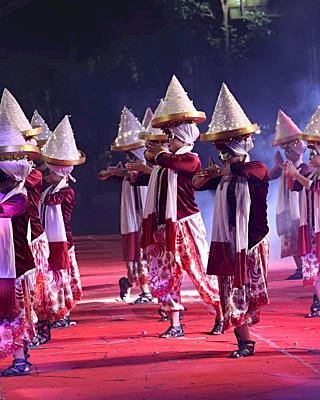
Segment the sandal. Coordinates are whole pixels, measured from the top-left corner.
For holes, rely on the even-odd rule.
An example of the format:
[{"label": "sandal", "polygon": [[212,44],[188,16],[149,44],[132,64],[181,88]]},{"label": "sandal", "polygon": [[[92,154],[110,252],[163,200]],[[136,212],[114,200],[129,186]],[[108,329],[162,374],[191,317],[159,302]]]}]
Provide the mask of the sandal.
[{"label": "sandal", "polygon": [[210,332],[209,334],[212,335],[220,335],[224,334],[224,320],[217,320],[216,318],[214,326]]},{"label": "sandal", "polygon": [[184,336],[184,332],[183,325],[179,325],[181,326],[170,326],[166,331],[159,335],[159,338],[176,338]]},{"label": "sandal", "polygon": [[299,280],[303,278],[302,270],[296,270],[295,272],[287,277],[286,280]]},{"label": "sandal", "polygon": [[12,365],[8,368],[7,369],[0,372],[0,376],[5,377],[22,376],[27,374],[30,372],[30,368],[32,364],[25,359],[23,358],[16,358],[18,359],[14,359]]},{"label": "sandal", "polygon": [[57,321],[51,324],[51,328],[63,328],[76,325],[76,322],[71,320],[69,316],[64,317],[66,318]]},{"label": "sandal", "polygon": [[50,341],[51,339],[51,329],[50,324],[46,321],[38,321],[37,326],[37,328],[38,332],[29,345],[29,348],[34,348],[46,343]]},{"label": "sandal", "polygon": [[120,293],[119,295],[122,301],[125,301],[128,294],[128,289],[132,287],[132,285],[130,285],[128,278],[124,277],[123,277],[119,279],[119,283]]},{"label": "sandal", "polygon": [[132,304],[153,304],[153,299],[151,294],[150,292],[148,293],[141,293],[139,296]]},{"label": "sandal", "polygon": [[314,294],[313,298],[313,302],[310,308],[310,314],[305,315],[305,318],[311,318],[320,317],[320,303],[318,298],[316,294]]},{"label": "sandal", "polygon": [[240,340],[239,346],[238,344],[239,349],[232,352],[231,351],[230,358],[242,358],[255,355],[254,354],[255,348],[255,341],[249,340]]},{"label": "sandal", "polygon": [[255,342],[250,340],[243,340],[238,332],[236,328],[235,327],[234,332],[234,333],[236,337],[238,345],[238,350],[231,352],[230,357],[231,358],[241,358],[245,357],[252,356],[254,355],[255,347]]}]

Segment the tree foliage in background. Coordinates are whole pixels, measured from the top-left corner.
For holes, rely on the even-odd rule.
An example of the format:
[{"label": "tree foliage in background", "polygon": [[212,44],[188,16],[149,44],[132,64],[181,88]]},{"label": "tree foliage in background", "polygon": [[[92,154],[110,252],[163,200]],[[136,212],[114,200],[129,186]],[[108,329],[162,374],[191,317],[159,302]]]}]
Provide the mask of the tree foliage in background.
[{"label": "tree foliage in background", "polygon": [[[254,9],[250,11],[244,10],[242,17],[235,20],[230,20],[230,4],[228,0],[196,1],[198,0],[162,0],[163,4],[172,8],[179,17],[184,23],[186,28],[194,26],[205,26],[202,39],[209,43],[215,56],[222,55],[225,60],[230,61],[237,61],[245,59],[252,51],[255,47],[257,42],[262,46],[264,41],[268,40],[272,32],[270,27],[271,21],[264,11]],[[197,29],[193,34],[198,35],[201,29]]]}]

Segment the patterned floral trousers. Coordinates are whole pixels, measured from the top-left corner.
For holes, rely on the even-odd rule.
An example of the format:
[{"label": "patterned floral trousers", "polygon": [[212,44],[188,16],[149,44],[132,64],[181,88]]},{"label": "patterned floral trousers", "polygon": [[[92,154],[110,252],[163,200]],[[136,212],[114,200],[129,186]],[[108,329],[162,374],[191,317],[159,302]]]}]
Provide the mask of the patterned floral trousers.
[{"label": "patterned floral trousers", "polygon": [[15,292],[16,296],[16,300],[18,305],[19,313],[17,317],[13,319],[0,319],[0,358],[4,358],[13,354],[19,347],[23,347],[25,341],[30,342],[35,335],[34,324],[32,313],[32,310],[30,294],[32,291],[30,287],[28,287],[29,280],[22,276],[16,280]]},{"label": "patterned floral trousers", "polygon": [[[38,287],[36,292],[37,296],[35,302],[42,313],[50,323],[60,320],[66,317],[83,295],[80,274],[75,254],[74,246],[68,250],[71,263],[71,268],[54,271],[43,271],[42,280],[41,282],[41,275],[39,275],[37,285]],[[41,299],[45,298],[45,304],[41,304]]]},{"label": "patterned floral trousers", "polygon": [[303,282],[303,286],[306,287],[314,286],[315,284],[320,285],[320,267],[316,254],[316,244],[314,235],[313,233],[311,240],[311,252],[308,254],[302,257],[302,264]]},{"label": "patterned floral trousers", "polygon": [[248,252],[248,258],[247,271],[248,283],[239,289],[233,286],[233,277],[229,276],[223,277],[219,277],[219,282],[221,302],[224,318],[224,323],[225,329],[235,326],[240,326],[244,324],[251,326],[260,321],[260,307],[269,304],[267,288],[267,274],[269,254],[269,241],[266,237],[264,240]]},{"label": "patterned floral trousers", "polygon": [[[156,237],[156,243],[148,247],[147,251],[150,262],[150,269],[149,273],[150,279],[150,286],[153,297],[157,297],[163,306],[170,310],[173,308],[172,304],[172,300],[176,303],[181,303],[181,292],[180,294],[184,271],[188,274],[193,284],[204,302],[211,307],[219,304],[220,300],[217,276],[210,277],[206,274],[199,248],[196,244],[195,237],[191,224],[187,221],[177,223],[176,244],[175,252],[170,252],[166,250],[165,227],[161,228],[155,233]],[[193,217],[197,219],[196,224],[199,230],[198,233],[202,231],[205,238],[205,230],[200,214]]]}]

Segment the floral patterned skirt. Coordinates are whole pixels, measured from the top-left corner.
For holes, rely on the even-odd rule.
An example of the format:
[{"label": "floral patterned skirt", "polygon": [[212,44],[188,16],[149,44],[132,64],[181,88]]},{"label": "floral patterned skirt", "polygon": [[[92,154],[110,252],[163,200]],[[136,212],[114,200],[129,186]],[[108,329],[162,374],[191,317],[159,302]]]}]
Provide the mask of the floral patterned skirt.
[{"label": "floral patterned skirt", "polygon": [[318,278],[319,280],[320,278],[320,265],[317,258],[316,253],[316,243],[314,233],[313,234],[311,238],[311,252],[308,254],[302,257],[302,264],[303,282],[303,286],[305,287],[309,287],[314,285]]},{"label": "floral patterned skirt", "polygon": [[219,282],[221,302],[224,315],[225,329],[235,326],[240,326],[244,324],[251,326],[260,321],[260,307],[269,304],[267,288],[267,274],[269,254],[269,241],[266,237],[265,239],[248,252],[248,260],[247,271],[248,283],[240,288],[233,287],[233,277],[229,276],[225,277],[219,277]]},{"label": "floral patterned skirt", "polygon": [[[38,275],[38,286],[41,288],[36,291],[38,295],[35,302],[38,311],[41,310],[42,315],[48,322],[52,323],[65,318],[74,307],[78,301],[82,298],[83,294],[79,269],[76,259],[74,246],[69,249],[69,255],[71,262],[71,269],[63,269],[55,271],[43,270],[43,272]],[[44,301],[41,308],[41,299],[44,299]]]},{"label": "floral patterned skirt", "polygon": [[0,319],[0,358],[4,358],[12,354],[20,347],[24,345],[24,341],[31,341],[35,334],[33,317],[31,304],[32,300],[30,296],[31,288],[27,285],[29,284],[28,280],[23,276],[16,280],[16,288],[15,292],[19,311],[19,315],[13,319]]},{"label": "floral patterned skirt", "polygon": [[[156,233],[156,243],[148,247],[147,251],[149,260],[150,269],[149,273],[150,281],[150,286],[153,297],[157,297],[162,304],[169,309],[172,308],[172,300],[176,303],[181,303],[181,296],[180,292],[184,271],[187,272],[193,284],[204,302],[209,306],[215,306],[220,302],[218,282],[217,277],[209,277],[205,271],[206,267],[202,261],[208,257],[208,247],[204,245],[205,241],[205,229],[200,214],[196,214],[189,219],[177,222],[176,243],[176,247],[175,252],[166,251],[166,232],[165,227],[161,227]],[[195,226],[197,227],[197,232],[193,231]],[[207,254],[200,254],[204,252]]]}]

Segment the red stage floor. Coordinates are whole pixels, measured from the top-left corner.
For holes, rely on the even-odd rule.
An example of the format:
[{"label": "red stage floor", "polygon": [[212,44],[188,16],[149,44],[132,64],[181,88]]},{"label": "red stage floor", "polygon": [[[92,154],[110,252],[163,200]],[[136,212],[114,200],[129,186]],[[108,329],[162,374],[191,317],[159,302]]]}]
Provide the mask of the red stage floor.
[{"label": "red stage floor", "polygon": [[[235,339],[231,331],[220,337],[213,337],[206,334],[213,322],[204,305],[200,302],[189,281],[185,280],[184,289],[185,303],[188,307],[184,322],[187,335],[183,338],[168,340],[158,338],[158,334],[166,329],[168,323],[160,323],[157,314],[157,305],[141,306],[126,305],[117,301],[118,291],[117,283],[120,276],[124,274],[119,241],[116,237],[81,237],[77,242],[77,253],[83,279],[85,297],[73,312],[73,317],[77,322],[77,326],[53,331],[53,340],[48,344],[31,352],[33,366],[33,375],[17,378],[0,378],[0,399],[11,400],[109,399],[129,400],[242,399],[276,400],[293,399],[320,399],[320,319],[303,319],[304,314],[308,311],[312,295],[312,289],[303,289],[300,281],[286,281],[285,277],[294,269],[291,264],[271,265],[269,277],[271,304],[263,310],[261,323],[252,329],[254,338],[257,342],[256,356],[238,360],[228,358],[229,352],[235,348]],[[12,360],[1,360],[0,367],[4,367]]]}]

